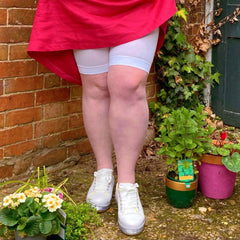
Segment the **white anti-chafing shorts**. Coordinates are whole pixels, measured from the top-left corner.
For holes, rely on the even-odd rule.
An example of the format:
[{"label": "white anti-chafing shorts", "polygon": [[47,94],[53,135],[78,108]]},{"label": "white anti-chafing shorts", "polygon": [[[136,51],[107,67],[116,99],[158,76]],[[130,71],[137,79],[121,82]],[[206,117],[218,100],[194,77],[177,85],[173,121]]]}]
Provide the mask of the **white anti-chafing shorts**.
[{"label": "white anti-chafing shorts", "polygon": [[153,60],[155,53],[158,40],[159,28],[158,28],[153,31],[147,35],[139,39],[131,41],[127,43],[112,47],[106,48],[93,49],[75,50],[74,51],[75,60],[77,64],[80,74],[97,74],[101,73],[108,72],[109,66],[114,65],[122,65],[135,67],[143,70],[149,73]]}]

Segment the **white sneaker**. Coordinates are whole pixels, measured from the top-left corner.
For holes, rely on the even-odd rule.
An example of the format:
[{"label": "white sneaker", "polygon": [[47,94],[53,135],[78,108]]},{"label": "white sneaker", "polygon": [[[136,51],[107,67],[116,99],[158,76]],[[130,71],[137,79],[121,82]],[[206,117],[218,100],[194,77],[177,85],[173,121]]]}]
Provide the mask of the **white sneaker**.
[{"label": "white sneaker", "polygon": [[100,212],[107,210],[109,207],[111,202],[113,189],[114,183],[113,171],[114,170],[105,168],[94,172],[94,179],[92,184],[88,192],[86,200],[88,202]]},{"label": "white sneaker", "polygon": [[145,220],[145,218],[143,210],[137,189],[138,185],[137,183],[133,184],[129,183],[119,183],[121,184],[117,184],[116,189],[115,197],[118,204],[118,220],[119,226],[122,232],[128,235],[134,235],[138,234],[143,231]]}]

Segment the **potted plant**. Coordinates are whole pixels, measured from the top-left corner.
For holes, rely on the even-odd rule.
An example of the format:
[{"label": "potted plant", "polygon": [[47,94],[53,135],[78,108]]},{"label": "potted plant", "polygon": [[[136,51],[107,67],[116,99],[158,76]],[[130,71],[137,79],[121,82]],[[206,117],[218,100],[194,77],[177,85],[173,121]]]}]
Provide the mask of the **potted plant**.
[{"label": "potted plant", "polygon": [[159,131],[159,137],[155,139],[163,145],[157,154],[163,154],[167,156],[168,173],[166,179],[166,191],[167,197],[171,205],[179,208],[183,208],[191,206],[196,192],[198,179],[196,172],[195,163],[200,159],[202,155],[211,144],[211,140],[209,136],[214,129],[211,127],[205,128],[206,122],[205,123],[206,114],[202,113],[204,106],[199,105],[195,110],[189,110],[184,107],[174,110],[164,119]]},{"label": "potted plant", "polygon": [[[65,181],[58,186],[48,185],[47,175],[44,166],[42,172],[39,167],[26,182],[17,180],[3,183],[0,185],[2,186],[13,183],[14,184],[21,184],[21,187],[16,190],[13,194],[8,195],[3,198],[2,207],[0,211],[0,221],[1,225],[0,230],[2,236],[6,236],[8,231],[15,231],[15,239],[19,240],[22,239],[26,240],[35,239],[41,240],[46,238],[47,236],[60,234],[58,239],[64,239],[66,236],[60,236],[61,224],[65,223],[66,216],[61,209],[63,201],[63,192],[60,188],[64,183]],[[39,175],[36,179],[34,177],[36,173]]]},{"label": "potted plant", "polygon": [[199,186],[202,193],[207,197],[215,199],[224,199],[228,198],[232,195],[234,188],[236,178],[236,174],[240,171],[240,144],[235,143],[226,141],[227,137],[227,133],[223,131],[220,134],[220,139],[216,140],[213,140],[212,145],[208,146],[207,153],[202,156],[201,163],[198,167],[199,173]]},{"label": "potted plant", "polygon": [[[0,211],[0,236],[9,239],[10,232],[15,232],[15,240],[66,240],[85,239],[91,224],[98,225],[100,222],[100,218],[95,209],[86,203],[82,204],[76,204],[61,187],[66,183],[67,179],[66,179],[56,186],[48,183],[48,177],[44,166],[43,169],[38,168],[26,182],[17,180],[3,183],[0,186],[2,186],[13,183],[14,184],[21,184],[21,187],[17,189],[14,193],[4,197]],[[70,201],[63,200],[64,195]],[[33,177],[37,174],[37,178]]]}]

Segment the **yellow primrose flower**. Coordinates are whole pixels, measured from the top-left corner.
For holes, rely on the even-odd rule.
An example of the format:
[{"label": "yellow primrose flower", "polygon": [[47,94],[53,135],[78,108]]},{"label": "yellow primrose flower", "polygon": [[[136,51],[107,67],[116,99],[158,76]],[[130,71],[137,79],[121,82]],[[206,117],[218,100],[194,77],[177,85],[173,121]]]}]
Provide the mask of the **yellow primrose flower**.
[{"label": "yellow primrose flower", "polygon": [[59,208],[54,204],[49,206],[48,207],[49,212],[54,212]]},{"label": "yellow primrose flower", "polygon": [[3,201],[3,205],[4,207],[9,206],[12,202],[12,201],[10,196],[5,196],[7,197],[4,197]]},{"label": "yellow primrose flower", "polygon": [[24,203],[26,200],[26,195],[23,193],[19,193],[17,194],[16,195],[17,200],[18,199],[20,203]]}]

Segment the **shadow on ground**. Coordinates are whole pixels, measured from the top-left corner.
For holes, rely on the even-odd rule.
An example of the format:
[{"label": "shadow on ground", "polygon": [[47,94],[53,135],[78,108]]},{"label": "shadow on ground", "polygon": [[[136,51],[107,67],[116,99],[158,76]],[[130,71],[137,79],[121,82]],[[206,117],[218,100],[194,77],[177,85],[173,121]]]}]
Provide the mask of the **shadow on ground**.
[{"label": "shadow on ground", "polygon": [[[166,167],[163,159],[159,156],[151,156],[149,157],[143,157],[139,159],[136,170],[136,180],[139,184],[139,190],[146,217],[146,223],[144,231],[140,234],[136,236],[125,236],[119,229],[117,223],[117,206],[113,195],[112,205],[107,212],[101,214],[103,226],[94,229],[95,239],[100,240],[132,240],[136,239],[149,240],[202,240],[206,239],[217,240],[226,240],[231,239],[240,240],[240,180],[238,176],[234,193],[231,198],[224,200],[217,200],[206,198],[199,191],[192,206],[186,209],[178,209],[169,205],[166,198],[164,180],[166,172]],[[92,155],[89,158],[82,161],[77,165],[67,170],[58,173],[58,179],[68,176],[69,180],[67,184],[67,189],[75,201],[80,202],[85,201],[86,194],[91,183],[96,165]],[[200,211],[203,207],[206,212]],[[89,239],[93,239],[90,235]]]}]

